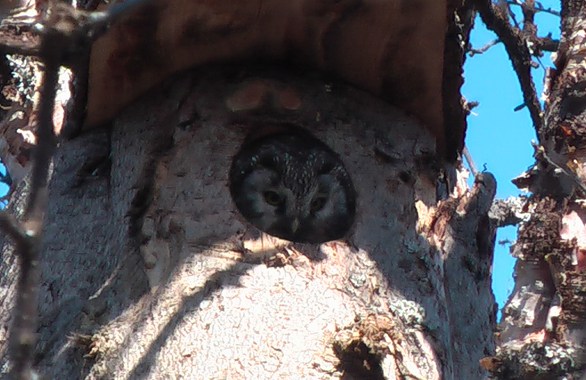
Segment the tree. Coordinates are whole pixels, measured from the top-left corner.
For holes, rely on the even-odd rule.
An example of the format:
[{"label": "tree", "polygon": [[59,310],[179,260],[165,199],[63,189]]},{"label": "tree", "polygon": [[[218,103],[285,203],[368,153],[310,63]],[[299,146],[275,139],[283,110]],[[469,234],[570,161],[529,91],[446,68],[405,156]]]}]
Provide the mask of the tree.
[{"label": "tree", "polygon": [[[65,6],[50,6],[41,15],[45,24],[38,45],[6,44],[4,49],[38,55],[44,62],[42,89],[35,108],[22,99],[25,118],[38,123],[32,167],[25,159],[27,148],[13,131],[22,127],[6,114],[4,135],[14,160],[29,174],[16,186],[9,208],[22,222],[2,213],[2,227],[16,243],[16,250],[5,244],[0,278],[3,306],[0,315],[4,327],[13,319],[10,348],[6,327],[0,341],[1,367],[25,378],[31,365],[50,378],[436,378],[448,379],[481,378],[487,369],[497,375],[511,373],[509,362],[522,355],[504,350],[495,355],[495,303],[489,286],[496,222],[488,216],[497,185],[490,173],[478,173],[473,189],[465,189],[457,159],[463,147],[466,114],[459,95],[464,50],[473,15],[471,3],[423,1],[397,8],[397,2],[274,2],[149,2],[137,10],[131,0],[96,16]],[[232,158],[248,135],[276,124],[304,127],[339,154],[351,176],[357,193],[357,212],[353,227],[344,239],[322,244],[305,244],[279,240],[253,228],[235,209],[228,190],[228,173]],[[491,3],[477,2],[485,17],[499,17]],[[87,47],[106,23],[113,26],[93,45],[89,59]],[[544,374],[576,370],[578,366],[544,368]],[[57,70],[63,63],[73,68],[73,73]],[[295,65],[282,64],[289,57],[295,57]],[[59,77],[62,91],[53,97]],[[75,117],[88,104],[83,120]],[[61,138],[54,156],[55,134]],[[39,291],[38,313],[34,294]]]},{"label": "tree", "polygon": [[[479,10],[486,23],[494,28],[500,36],[506,35],[510,39],[505,44],[518,74],[540,143],[535,146],[535,166],[513,181],[518,187],[530,190],[531,194],[519,211],[525,214],[525,220],[520,224],[518,240],[512,250],[518,261],[515,268],[516,286],[504,310],[500,329],[497,355],[484,361],[484,365],[502,378],[582,378],[584,363],[584,309],[581,295],[584,291],[582,245],[584,234],[581,200],[584,190],[581,151],[582,142],[580,138],[582,108],[576,104],[583,95],[578,91],[583,75],[580,65],[583,40],[579,37],[585,14],[584,3],[577,1],[561,1],[562,36],[555,58],[555,68],[547,72],[545,111],[541,110],[531,83],[527,65],[530,54],[527,46],[514,45],[515,31],[497,18],[491,19],[486,11]],[[527,1],[523,11],[528,27],[523,30],[529,41],[535,38],[536,26],[531,26],[537,3]]]}]

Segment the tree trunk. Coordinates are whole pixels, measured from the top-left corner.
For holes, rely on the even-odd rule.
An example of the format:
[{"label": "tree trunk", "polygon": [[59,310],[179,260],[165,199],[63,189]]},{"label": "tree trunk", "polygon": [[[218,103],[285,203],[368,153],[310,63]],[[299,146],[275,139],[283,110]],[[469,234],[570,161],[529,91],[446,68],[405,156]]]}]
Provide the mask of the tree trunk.
[{"label": "tree trunk", "polygon": [[[110,128],[89,131],[62,143],[53,161],[42,262],[38,369],[49,378],[333,379],[403,379],[478,379],[486,376],[478,361],[494,352],[493,333],[496,311],[490,285],[494,229],[487,216],[497,186],[488,172],[479,176],[471,192],[457,185],[454,196],[437,203],[437,196],[448,193],[439,173],[449,171],[435,153],[434,138],[417,122],[391,106],[363,92],[336,82],[325,82],[311,72],[302,75],[274,68],[217,67],[186,73],[149,94],[118,116]],[[340,155],[353,181],[357,194],[356,221],[346,238],[322,244],[289,243],[260,232],[245,221],[234,206],[228,188],[228,172],[233,158],[248,135],[274,122],[297,125],[309,131]],[[0,280],[1,318],[4,326],[11,317],[16,269],[9,246],[4,246]],[[0,342],[3,372],[8,369],[5,329]]]},{"label": "tree trunk", "polygon": [[543,126],[538,132],[541,145],[535,149],[536,165],[514,181],[519,187],[528,189],[532,193],[523,208],[527,217],[520,227],[518,240],[511,251],[518,259],[515,269],[515,288],[504,309],[497,356],[483,362],[496,377],[504,379],[548,379],[557,378],[580,379],[584,375],[586,335],[586,305],[585,301],[586,279],[584,270],[586,266],[586,215],[583,199],[586,195],[585,178],[584,101],[584,54],[586,47],[583,32],[586,25],[586,8],[583,1],[562,1],[562,37],[559,50],[554,59],[556,68],[549,71],[546,80],[546,109]]}]

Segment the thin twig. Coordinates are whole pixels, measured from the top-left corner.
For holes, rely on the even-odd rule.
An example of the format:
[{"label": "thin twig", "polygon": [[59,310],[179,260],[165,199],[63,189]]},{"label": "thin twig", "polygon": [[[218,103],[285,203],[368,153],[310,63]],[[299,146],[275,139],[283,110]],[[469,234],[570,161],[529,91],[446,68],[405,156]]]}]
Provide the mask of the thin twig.
[{"label": "thin twig", "polygon": [[[541,2],[536,2],[534,7],[537,14],[538,13],[547,13],[556,16],[560,17],[561,16],[560,12],[549,7],[547,8],[544,7]],[[523,3],[519,0],[514,0],[512,1],[507,1],[507,4],[512,5],[517,5],[515,6],[523,7]]]},{"label": "thin twig", "polygon": [[507,3],[507,14],[512,20],[515,27],[515,28],[520,29],[520,26],[515,14],[516,13],[511,10],[510,4]]},{"label": "thin twig", "polygon": [[31,184],[31,188],[26,205],[23,224],[26,231],[24,238],[16,246],[16,252],[19,258],[21,271],[19,277],[13,329],[10,336],[10,345],[13,362],[13,373],[15,378],[22,379],[30,379],[34,377],[33,370],[34,351],[37,340],[36,334],[38,314],[37,306],[39,283],[39,268],[40,242],[43,226],[43,219],[47,201],[47,179],[51,160],[56,144],[52,117],[54,105],[59,69],[65,42],[59,32],[53,29],[48,29],[43,37],[41,48],[41,53],[45,59],[45,67],[40,101],[39,120],[37,131],[38,143],[34,151]]},{"label": "thin twig", "polygon": [[478,174],[478,170],[477,169],[470,153],[467,147],[468,146],[464,146],[462,153],[467,162],[471,172],[474,177]]},{"label": "thin twig", "polygon": [[30,191],[25,208],[23,224],[19,224],[14,218],[5,213],[0,213],[0,227],[14,240],[20,265],[20,272],[16,292],[17,296],[13,317],[14,322],[10,334],[10,352],[12,359],[11,375],[16,379],[29,380],[38,377],[33,370],[35,346],[37,341],[38,297],[40,278],[40,268],[39,261],[44,215],[47,204],[47,184],[50,165],[57,143],[53,123],[53,113],[60,66],[67,60],[76,57],[75,51],[87,48],[92,40],[104,32],[110,23],[136,7],[147,3],[153,0],[131,0],[113,7],[108,11],[91,14],[58,4],[44,24],[39,25],[38,30],[41,35],[41,45],[37,55],[44,60],[44,74],[39,107],[37,134],[37,145],[34,151]]},{"label": "thin twig", "polygon": [[128,0],[121,3],[117,3],[109,7],[106,11],[96,12],[87,12],[75,9],[73,10],[76,12],[87,17],[87,22],[79,26],[75,32],[79,35],[83,35],[90,42],[95,40],[106,32],[109,26],[122,17],[134,11],[138,8],[148,5],[155,0]]},{"label": "thin twig", "polygon": [[[69,21],[74,20],[78,23],[69,35],[71,42],[75,38],[84,43],[89,44],[105,33],[112,24],[120,18],[130,13],[140,7],[148,5],[155,0],[129,0],[122,3],[117,3],[108,8],[106,11],[94,12],[89,12],[74,8],[66,4],[60,3],[54,4],[49,16],[56,19],[61,16]],[[30,42],[16,41],[5,41],[0,43],[0,52],[3,54],[19,54],[44,58],[38,45]],[[43,23],[35,25],[37,33],[43,35]],[[29,26],[35,31],[31,22]]]},{"label": "thin twig", "polygon": [[37,139],[38,143],[34,151],[33,160],[32,179],[31,190],[25,211],[25,221],[32,221],[36,224],[41,224],[42,212],[45,208],[46,195],[42,193],[47,185],[47,179],[50,162],[56,145],[56,137],[54,133],[53,122],[52,118],[56,92],[56,87],[58,83],[58,74],[62,58],[62,53],[67,47],[60,33],[50,28],[43,37],[43,42],[41,46],[41,53],[44,58],[44,78],[40,97],[41,101],[38,118],[39,122],[37,130]]},{"label": "thin twig", "polygon": [[489,50],[492,47],[501,42],[499,39],[494,39],[486,44],[480,48],[477,49],[471,48],[468,51],[470,57],[471,57],[477,54],[482,54]]},{"label": "thin twig", "polygon": [[101,12],[97,12],[91,13],[96,21],[96,23],[100,20],[105,23],[111,23],[115,21],[120,17],[132,11],[136,11],[136,8],[141,7],[147,5],[154,0],[128,0],[122,3],[117,3],[106,10],[108,11]]},{"label": "thin twig", "polygon": [[11,371],[14,379],[29,380],[37,378],[33,370],[34,355],[37,339],[36,330],[38,315],[37,303],[40,278],[38,255],[40,238],[26,235],[26,239],[22,239],[15,244],[20,266],[20,271],[17,286],[17,295],[13,323],[10,335],[9,346],[13,364]]}]

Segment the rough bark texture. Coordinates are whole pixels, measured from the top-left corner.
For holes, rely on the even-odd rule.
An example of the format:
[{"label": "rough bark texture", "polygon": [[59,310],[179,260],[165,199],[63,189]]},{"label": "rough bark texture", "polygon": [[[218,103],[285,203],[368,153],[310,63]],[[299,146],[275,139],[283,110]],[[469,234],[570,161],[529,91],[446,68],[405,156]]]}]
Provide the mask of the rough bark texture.
[{"label": "rough bark texture", "polygon": [[[364,93],[336,83],[326,83],[311,74],[300,75],[264,67],[257,71],[236,68],[206,69],[184,75],[143,98],[117,118],[110,129],[88,132],[62,144],[54,160],[42,266],[43,275],[38,367],[48,378],[225,378],[236,379],[313,378],[372,378],[476,379],[485,376],[478,360],[493,353],[494,302],[490,288],[494,228],[487,215],[497,185],[489,173],[478,177],[473,190],[444,201],[436,208],[436,190],[441,163],[435,159],[434,139],[420,125],[397,110]],[[319,245],[289,244],[258,232],[239,216],[232,203],[227,186],[227,175],[231,160],[248,133],[269,121],[287,121],[308,129],[340,155],[355,184],[358,196],[356,222],[347,239]],[[12,253],[5,245],[0,277],[1,320],[6,327],[14,294]],[[0,338],[2,370],[8,370],[4,330]]]},{"label": "rough bark texture", "polygon": [[528,188],[533,193],[524,206],[530,217],[521,224],[518,240],[512,253],[519,258],[515,268],[516,282],[515,288],[503,312],[498,356],[484,362],[497,378],[520,379],[582,378],[586,361],[586,307],[584,295],[586,291],[586,215],[583,199],[586,195],[584,184],[586,167],[584,123],[585,109],[584,95],[586,39],[584,33],[586,22],[586,7],[583,1],[562,1],[562,38],[555,62],[556,68],[549,71],[547,81],[547,98],[544,127],[538,131],[541,145],[536,152],[537,164],[515,182],[521,187]]}]

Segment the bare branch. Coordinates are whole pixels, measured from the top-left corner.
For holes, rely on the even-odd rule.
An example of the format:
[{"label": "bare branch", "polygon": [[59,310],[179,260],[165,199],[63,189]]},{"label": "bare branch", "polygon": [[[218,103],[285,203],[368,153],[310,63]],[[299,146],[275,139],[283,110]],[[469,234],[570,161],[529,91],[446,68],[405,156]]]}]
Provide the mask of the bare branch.
[{"label": "bare branch", "polygon": [[42,40],[40,52],[45,59],[45,68],[40,100],[39,123],[37,130],[38,143],[34,151],[34,155],[31,184],[31,188],[24,214],[24,225],[27,231],[16,246],[16,253],[21,263],[17,292],[16,308],[14,314],[14,323],[10,338],[10,347],[14,366],[12,372],[15,378],[22,379],[29,379],[33,377],[33,362],[36,343],[38,289],[39,285],[39,252],[43,218],[46,207],[47,181],[50,163],[56,144],[52,118],[60,64],[67,42],[59,31],[51,28],[46,30]]},{"label": "bare branch", "polygon": [[68,7],[70,12],[75,12],[78,18],[82,19],[83,18],[85,22],[80,24],[73,33],[79,35],[79,37],[84,37],[88,39],[88,43],[96,39],[108,30],[108,27],[120,18],[126,15],[140,7],[145,6],[153,2],[153,0],[128,0],[121,3],[117,3],[109,7],[106,11],[98,12],[88,12]]},{"label": "bare branch", "polygon": [[482,47],[477,49],[471,48],[469,48],[468,52],[470,57],[471,57],[477,54],[482,54],[487,51],[492,47],[501,42],[499,39],[494,39],[486,44]]},{"label": "bare branch", "polygon": [[[66,34],[70,41],[70,48],[77,49],[80,42],[87,46],[106,32],[115,21],[142,6],[146,6],[154,0],[129,0],[122,3],[117,3],[108,8],[106,11],[96,12],[89,12],[74,8],[66,4],[60,3],[55,3],[49,12],[47,18],[34,25],[31,23],[28,24],[31,30],[41,35],[45,34],[44,29],[63,21],[69,23],[73,22],[71,30],[67,31],[62,28],[61,32]],[[0,44],[0,52],[4,54],[18,54],[34,56],[45,58],[37,43],[26,41],[2,41]],[[19,23],[19,27],[26,26]],[[78,45],[73,44],[76,40]]]},{"label": "bare branch", "polygon": [[541,105],[539,103],[531,73],[531,56],[529,49],[525,40],[519,31],[512,28],[507,19],[500,8],[494,6],[490,0],[476,0],[475,4],[483,21],[490,30],[494,31],[503,43],[512,62],[514,70],[517,74],[523,94],[524,99],[524,103],[528,108],[534,127],[537,132],[541,130],[543,122]]},{"label": "bare branch", "polygon": [[[32,180],[31,190],[25,212],[25,219],[28,222],[33,221],[36,226],[40,227],[42,221],[46,200],[45,194],[43,194],[47,184],[47,176],[51,158],[55,149],[56,139],[54,132],[52,117],[53,113],[56,89],[58,82],[58,73],[61,61],[61,55],[66,47],[61,34],[54,30],[50,29],[44,36],[41,48],[41,54],[45,59],[45,65],[44,78],[41,93],[41,100],[39,114],[39,124],[37,130],[37,139],[38,143],[34,151],[33,159]],[[35,236],[40,231],[35,231]]]},{"label": "bare branch", "polygon": [[545,51],[553,52],[557,51],[559,46],[560,41],[551,37],[551,33],[545,37],[538,37],[535,42],[538,50]]},{"label": "bare branch", "polygon": [[[535,2],[535,4],[534,8],[536,13],[547,13],[556,16],[561,16],[560,12],[550,7],[546,8],[545,8],[541,2]],[[514,0],[512,1],[507,1],[507,4],[516,6],[523,7],[524,3],[519,0]]]},{"label": "bare branch", "polygon": [[506,6],[507,14],[511,19],[513,22],[513,26],[514,24],[515,28],[520,29],[520,25],[516,17],[516,13],[511,10],[510,4],[506,3]]},{"label": "bare branch", "polygon": [[471,172],[475,178],[478,173],[478,171],[475,165],[471,155],[467,147],[468,146],[464,146],[462,153],[467,162]]},{"label": "bare branch", "polygon": [[16,292],[17,296],[14,314],[14,322],[10,335],[10,352],[13,362],[11,373],[15,379],[29,380],[38,377],[33,369],[36,342],[38,293],[40,280],[39,258],[44,216],[47,204],[47,185],[49,169],[57,143],[57,138],[54,132],[53,113],[58,82],[59,68],[69,60],[76,59],[76,52],[87,48],[91,42],[107,29],[110,23],[140,5],[145,4],[152,0],[131,0],[111,7],[108,11],[90,14],[63,4],[55,4],[42,24],[37,25],[37,30],[41,35],[41,44],[38,50],[29,46],[0,44],[0,50],[24,54],[36,54],[44,60],[44,73],[38,118],[37,137],[38,142],[33,154],[33,167],[31,175],[31,188],[25,209],[22,225],[6,213],[0,213],[0,227],[15,241],[16,253],[20,263],[20,273]]},{"label": "bare branch", "polygon": [[[14,315],[14,320],[10,335],[10,351],[13,362],[13,367],[11,371],[14,378],[25,380],[33,379],[39,377],[34,373],[33,366],[34,353],[37,339],[36,337],[38,292],[40,279],[39,265],[38,261],[39,243],[40,239],[25,234],[26,238],[17,241],[16,250],[19,260],[20,266],[20,270],[17,288],[17,296]],[[12,227],[16,227],[13,223]],[[1,224],[5,227],[4,223]]]}]

